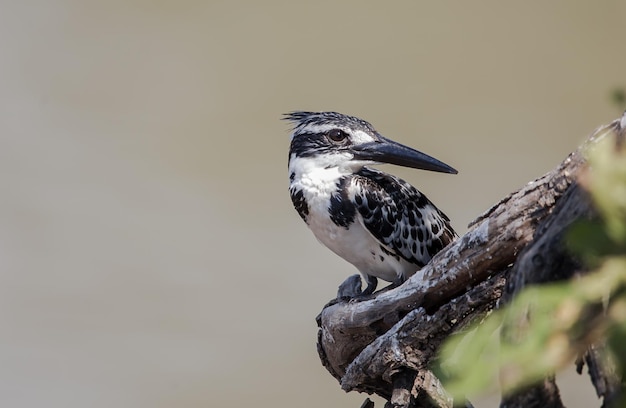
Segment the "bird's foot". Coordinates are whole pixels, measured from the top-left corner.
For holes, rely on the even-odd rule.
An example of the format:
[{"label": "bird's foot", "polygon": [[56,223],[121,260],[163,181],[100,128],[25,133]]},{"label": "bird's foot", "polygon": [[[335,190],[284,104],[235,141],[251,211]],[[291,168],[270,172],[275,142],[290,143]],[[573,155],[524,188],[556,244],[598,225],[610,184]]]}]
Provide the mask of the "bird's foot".
[{"label": "bird's foot", "polygon": [[377,287],[377,278],[370,276],[366,276],[365,279],[368,286],[363,290],[361,289],[362,283],[360,275],[356,274],[347,278],[338,288],[337,297],[334,303],[341,302],[355,302],[365,300],[369,298]]},{"label": "bird's foot", "polygon": [[337,295],[337,299],[350,299],[360,297],[363,293],[361,289],[362,284],[360,275],[356,274],[347,278],[338,288]]},{"label": "bird's foot", "polygon": [[401,275],[395,278],[391,284],[386,288],[391,289],[398,287],[403,284],[406,280],[407,279],[403,276]]}]

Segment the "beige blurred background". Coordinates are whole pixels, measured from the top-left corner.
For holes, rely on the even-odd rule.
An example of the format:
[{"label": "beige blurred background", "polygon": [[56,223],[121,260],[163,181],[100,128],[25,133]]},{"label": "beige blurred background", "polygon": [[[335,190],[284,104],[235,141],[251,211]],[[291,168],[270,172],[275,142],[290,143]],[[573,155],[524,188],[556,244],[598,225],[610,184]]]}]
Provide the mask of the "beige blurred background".
[{"label": "beige blurred background", "polygon": [[[626,85],[626,55],[624,48],[625,1],[570,2],[526,2],[512,6],[498,1],[464,2],[407,1],[381,2],[41,1],[3,1],[0,6],[0,401],[2,407],[341,407],[358,407],[365,395],[346,395],[319,363],[315,348],[315,316],[353,268],[318,244],[292,208],[287,192],[288,124],[279,120],[281,113],[295,109],[334,110],[367,118],[385,135],[424,151],[460,169],[458,177],[385,166],[419,187],[450,216],[461,234],[470,220],[500,198],[553,167],[595,128],[621,113],[608,97],[613,87]],[[584,407],[596,400],[584,380],[570,374],[565,377],[564,399],[572,407]]]}]

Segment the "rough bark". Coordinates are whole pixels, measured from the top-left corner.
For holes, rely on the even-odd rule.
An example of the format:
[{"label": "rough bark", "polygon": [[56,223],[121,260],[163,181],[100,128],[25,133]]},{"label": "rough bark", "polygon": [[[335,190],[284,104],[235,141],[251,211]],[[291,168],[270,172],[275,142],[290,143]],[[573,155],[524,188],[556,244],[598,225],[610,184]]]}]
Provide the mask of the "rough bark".
[{"label": "rough bark", "polygon": [[510,396],[504,397],[500,405],[500,408],[512,408],[516,407],[533,408],[565,408],[561,400],[559,391],[553,377],[547,377],[538,384],[525,388]]},{"label": "rough bark", "polygon": [[[375,393],[387,399],[388,406],[417,407],[449,407],[452,402],[428,368],[440,345],[447,336],[482,318],[500,302],[505,302],[527,284],[566,279],[581,268],[562,247],[562,237],[565,229],[576,219],[593,215],[587,194],[576,185],[576,178],[586,163],[582,153],[584,147],[600,138],[621,136],[626,119],[622,118],[596,130],[584,146],[572,153],[556,168],[500,201],[470,224],[470,231],[435,256],[430,263],[399,287],[378,292],[369,298],[357,301],[331,301],[318,316],[318,350],[323,364],[340,383],[343,390]],[[544,382],[508,398],[505,407],[521,407],[533,398],[551,403],[555,407],[561,406],[558,389],[549,377]],[[345,293],[355,286],[356,278],[352,277],[339,289]]]},{"label": "rough bark", "polygon": [[595,344],[590,347],[582,358],[577,361],[576,368],[578,373],[581,374],[583,369],[584,364],[587,364],[589,376],[596,391],[597,396],[603,399],[602,408],[616,406],[623,393],[621,379],[614,364],[607,358],[605,346],[602,344]]}]

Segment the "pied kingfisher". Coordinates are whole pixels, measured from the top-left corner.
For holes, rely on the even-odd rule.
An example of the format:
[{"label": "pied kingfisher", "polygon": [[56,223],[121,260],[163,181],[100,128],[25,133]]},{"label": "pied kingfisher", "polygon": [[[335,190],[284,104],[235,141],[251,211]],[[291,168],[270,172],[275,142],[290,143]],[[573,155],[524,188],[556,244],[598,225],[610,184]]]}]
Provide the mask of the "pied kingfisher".
[{"label": "pied kingfisher", "polygon": [[376,288],[378,278],[399,284],[425,265],[434,255],[457,237],[448,217],[415,188],[399,178],[366,166],[387,163],[419,169],[457,174],[455,169],[430,156],[386,138],[377,132],[370,123],[358,118],[334,112],[310,112],[297,111],[285,114],[284,119],[293,123],[288,166],[290,182],[289,191],[294,207],[320,242],[356,267],[368,285],[361,295],[370,295]]}]

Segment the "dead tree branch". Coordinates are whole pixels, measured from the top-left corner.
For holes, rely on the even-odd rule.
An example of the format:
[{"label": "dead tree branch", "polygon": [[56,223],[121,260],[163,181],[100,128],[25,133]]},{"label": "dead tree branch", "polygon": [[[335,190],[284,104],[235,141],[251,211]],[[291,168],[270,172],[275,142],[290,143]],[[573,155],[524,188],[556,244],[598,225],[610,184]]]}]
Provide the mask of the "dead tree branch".
[{"label": "dead tree branch", "polygon": [[[582,153],[585,146],[602,138],[621,133],[623,123],[617,120],[594,131],[584,146],[572,153],[556,168],[500,201],[470,224],[471,230],[434,257],[430,263],[399,287],[381,291],[362,301],[338,301],[329,303],[318,317],[318,350],[323,364],[339,381],[343,390],[375,393],[387,399],[392,406],[419,407],[450,407],[452,402],[428,368],[441,343],[451,334],[482,318],[500,302],[506,300],[526,284],[567,278],[581,268],[558,246],[564,230],[573,220],[590,214],[589,200],[584,197],[585,193],[577,186],[576,179],[586,162]],[[552,399],[552,406],[560,406],[556,385],[549,379],[539,387],[526,393]],[[509,407],[522,406],[523,397],[517,402],[510,400]],[[353,278],[341,286],[350,287],[354,285]]]}]

